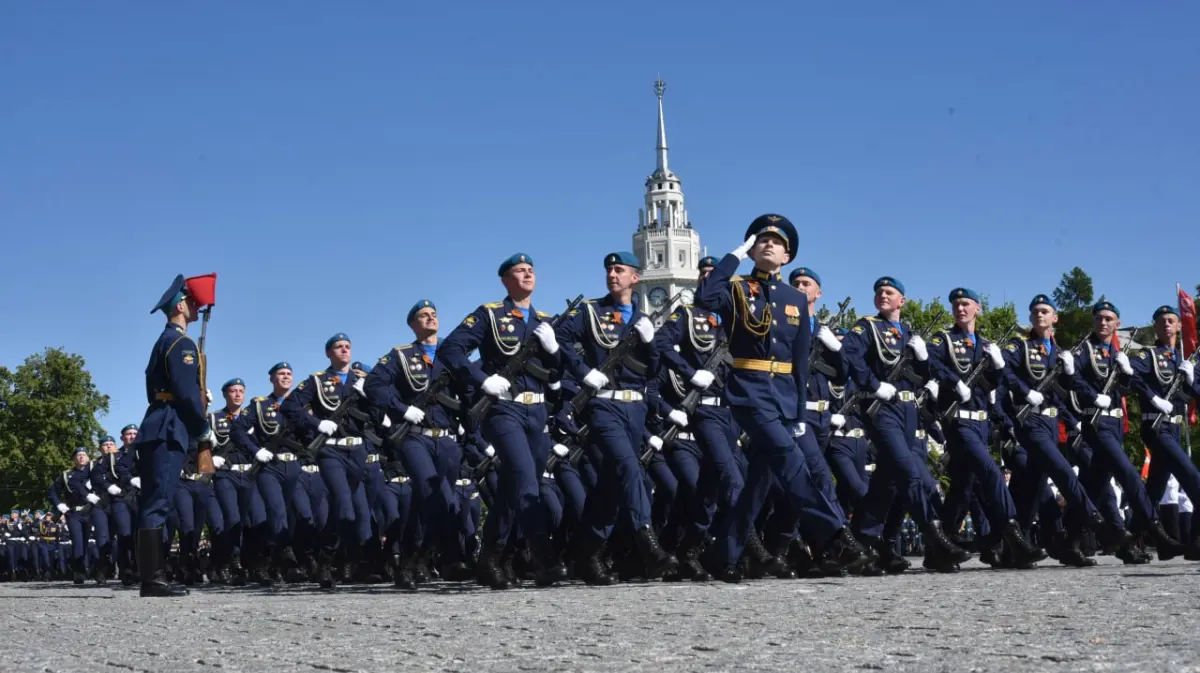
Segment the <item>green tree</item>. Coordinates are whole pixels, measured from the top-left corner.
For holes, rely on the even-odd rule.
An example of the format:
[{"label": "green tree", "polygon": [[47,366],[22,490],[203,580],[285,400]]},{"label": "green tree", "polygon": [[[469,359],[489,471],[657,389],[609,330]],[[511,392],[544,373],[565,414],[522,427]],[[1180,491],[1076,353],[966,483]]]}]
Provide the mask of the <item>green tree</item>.
[{"label": "green tree", "polygon": [[984,296],[981,300],[982,311],[977,321],[977,332],[986,339],[995,342],[1007,342],[1005,335],[1009,338],[1021,334],[1021,325],[1018,319],[1015,304],[1011,302],[1007,302],[997,307],[991,306],[988,297]]},{"label": "green tree", "polygon": [[927,303],[920,299],[908,298],[901,310],[901,320],[909,325],[915,333],[931,333],[936,330],[950,328],[953,324],[953,318],[951,314],[939,299],[931,300]]},{"label": "green tree", "polygon": [[1059,286],[1051,293],[1058,310],[1059,320],[1055,329],[1055,339],[1062,348],[1070,348],[1081,341],[1092,329],[1091,307],[1094,301],[1093,281],[1081,267],[1076,267],[1063,274]]},{"label": "green tree", "polygon": [[31,355],[13,371],[0,365],[0,507],[39,507],[45,504],[45,492],[59,472],[69,468],[75,447],[96,447],[102,431],[97,415],[109,411],[109,398],[97,390],[81,356],[67,353],[61,349],[49,348],[43,353]]}]

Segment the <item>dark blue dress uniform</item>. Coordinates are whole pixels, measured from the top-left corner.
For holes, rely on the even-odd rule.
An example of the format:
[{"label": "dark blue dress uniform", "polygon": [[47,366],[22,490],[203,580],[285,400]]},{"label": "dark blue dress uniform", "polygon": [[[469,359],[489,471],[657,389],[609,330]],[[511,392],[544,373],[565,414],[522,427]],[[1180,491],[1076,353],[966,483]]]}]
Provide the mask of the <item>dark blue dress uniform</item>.
[{"label": "dark blue dress uniform", "polygon": [[[586,407],[585,418],[590,428],[589,440],[602,459],[598,465],[599,481],[585,503],[582,533],[606,541],[617,522],[631,531],[642,530],[651,524],[651,506],[640,463],[647,409],[645,398],[647,382],[657,371],[658,355],[652,343],[643,343],[639,340],[631,355],[638,363],[624,363],[610,374],[608,384],[589,401]],[[598,300],[588,300],[560,325],[557,335],[568,371],[576,381],[583,381],[588,372],[601,366],[610,352],[644,315],[633,305],[626,319],[613,297],[608,296]],[[582,356],[574,350],[576,342],[582,346]]]},{"label": "dark blue dress uniform", "polygon": [[[548,432],[548,411],[545,398],[549,382],[538,375],[542,372],[528,368],[515,377],[508,392],[498,396],[481,423],[482,438],[495,448],[498,460],[499,488],[484,525],[481,567],[489,567],[520,526],[521,534],[531,541],[544,538],[548,544],[549,520],[540,496],[539,477],[544,471],[551,444]],[[501,370],[541,322],[550,320],[550,315],[531,309],[521,309],[507,296],[504,301],[482,304],[445,338],[439,348],[439,357],[456,377],[475,388],[481,388],[487,378]],[[553,356],[540,349],[530,362],[555,376],[562,368],[562,347]],[[516,263],[515,259],[530,259],[518,254],[501,265],[501,275]],[[468,356],[479,348],[479,361],[471,362]],[[497,588],[505,582],[494,582]]]},{"label": "dark blue dress uniform", "polygon": [[248,420],[242,409],[226,409],[210,415],[210,422],[215,438],[213,455],[222,459],[223,463],[216,473],[214,480],[214,494],[225,523],[225,535],[214,543],[213,560],[215,566],[230,565],[235,572],[239,571],[243,554],[245,536],[254,536],[252,531],[266,521],[265,507],[252,479],[247,475],[255,460],[245,446],[235,441],[234,427],[245,428]]},{"label": "dark blue dress uniform", "polygon": [[107,512],[111,534],[115,537],[117,542],[116,551],[112,558],[121,568],[123,572],[132,566],[133,556],[133,524],[136,513],[132,503],[134,494],[129,482],[132,477],[132,456],[126,458],[127,451],[122,447],[111,453],[102,454],[92,466],[94,475],[99,475],[104,485],[103,492],[109,492],[111,487],[116,487],[118,493],[111,493]]},{"label": "dark blue dress uniform", "polygon": [[[460,548],[457,529],[453,525],[452,517],[456,509],[457,497],[453,485],[459,478],[463,451],[456,439],[460,401],[453,395],[454,389],[443,389],[442,401],[436,401],[421,410],[424,415],[420,423],[415,425],[404,439],[397,455],[387,458],[402,461],[413,492],[414,511],[426,536],[441,536],[440,544],[444,555],[455,556]],[[442,373],[446,365],[437,355],[437,344],[427,345],[414,342],[395,347],[378,361],[366,379],[365,388],[372,403],[387,413],[393,428],[404,422],[404,414]],[[417,549],[406,549],[404,553],[415,553]]]},{"label": "dark blue dress uniform", "polygon": [[[714,564],[728,568],[740,559],[752,525],[769,492],[772,474],[788,497],[793,510],[803,512],[802,523],[805,532],[820,543],[833,543],[845,526],[845,516],[835,498],[829,498],[819,475],[813,474],[796,438],[806,430],[802,420],[807,400],[807,364],[812,335],[807,295],[785,283],[779,275],[756,269],[747,277],[735,277],[740,259],[729,253],[700,285],[697,292],[697,304],[719,315],[730,345],[733,365],[725,380],[725,395],[736,422],[750,436],[749,465],[745,486],[730,517],[724,520],[716,532],[717,540],[713,555]],[[792,224],[780,216],[770,215],[756,219],[746,236],[784,230],[792,252],[798,239]]]},{"label": "dark blue dress uniform", "polygon": [[[71,556],[73,568],[77,574],[83,573],[83,562],[87,549],[88,534],[97,519],[92,515],[100,510],[99,503],[91,503],[87,496],[94,495],[99,499],[99,494],[95,494],[90,480],[91,474],[91,464],[77,466],[63,473],[53,481],[48,493],[48,497],[52,505],[60,511],[64,505],[67,509],[65,513],[71,540]],[[102,533],[107,539],[107,529]],[[89,510],[90,503],[95,505]],[[78,450],[87,453],[83,448]],[[101,526],[107,526],[105,521]],[[82,580],[77,577],[77,583]]]},{"label": "dark blue dress uniform", "polygon": [[247,555],[259,570],[263,570],[267,555],[279,557],[293,544],[292,530],[289,524],[289,503],[296,503],[295,512],[297,527],[308,525],[311,531],[313,514],[304,499],[295,497],[301,473],[300,458],[295,449],[283,442],[291,435],[282,410],[283,400],[273,394],[253,398],[237,422],[230,424],[231,442],[244,453],[243,461],[254,462],[259,451],[265,449],[272,454],[250,485],[257,494],[250,496],[250,504],[254,508],[256,500],[262,508],[262,520],[266,525],[262,535],[254,535],[246,541],[252,550]]},{"label": "dark blue dress uniform", "polygon": [[[1161,501],[1171,474],[1175,475],[1182,490],[1193,500],[1200,501],[1200,472],[1180,444],[1181,433],[1187,414],[1186,402],[1194,396],[1193,386],[1184,381],[1176,395],[1171,399],[1165,398],[1175,376],[1185,376],[1178,368],[1183,359],[1180,351],[1159,341],[1152,347],[1141,349],[1131,361],[1134,374],[1131,387],[1137,393],[1142,414],[1141,436],[1151,453],[1150,473],[1146,486],[1151,503]],[[1170,306],[1164,306],[1155,311],[1153,321],[1164,315],[1176,313]],[[1170,413],[1165,413],[1157,406],[1164,403],[1170,405]],[[1157,430],[1152,427],[1158,416],[1164,416]]]},{"label": "dark blue dress uniform", "polygon": [[[197,470],[195,455],[190,455],[186,461],[179,477],[181,484],[175,495],[175,507],[178,521],[179,545],[179,558],[187,574],[184,582],[187,586],[203,580],[199,562],[199,544],[202,531],[207,523],[214,543],[223,540],[225,527],[223,514],[216,500],[212,482]],[[215,546],[212,553],[219,554],[221,550]]]}]

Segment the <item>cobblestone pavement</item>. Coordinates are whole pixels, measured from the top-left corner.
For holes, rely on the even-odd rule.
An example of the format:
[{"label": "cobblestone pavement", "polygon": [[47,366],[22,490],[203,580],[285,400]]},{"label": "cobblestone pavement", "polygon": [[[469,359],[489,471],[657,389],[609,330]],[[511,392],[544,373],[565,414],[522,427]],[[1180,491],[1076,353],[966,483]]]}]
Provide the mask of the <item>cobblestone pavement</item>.
[{"label": "cobblestone pavement", "polygon": [[606,589],[579,585],[497,592],[468,585],[434,584],[415,594],[398,594],[386,585],[341,587],[334,596],[314,588],[203,588],[180,600],[141,600],[134,589],[56,584],[0,584],[3,612],[0,669],[7,672],[130,671],[541,671],[907,671],[1200,671],[1200,564],[1175,561],[1131,568],[1104,556],[1099,567],[1079,571],[1050,564],[1033,571],[994,571],[972,561],[957,575],[932,575],[918,570],[898,577],[749,582],[742,584],[628,584]]}]

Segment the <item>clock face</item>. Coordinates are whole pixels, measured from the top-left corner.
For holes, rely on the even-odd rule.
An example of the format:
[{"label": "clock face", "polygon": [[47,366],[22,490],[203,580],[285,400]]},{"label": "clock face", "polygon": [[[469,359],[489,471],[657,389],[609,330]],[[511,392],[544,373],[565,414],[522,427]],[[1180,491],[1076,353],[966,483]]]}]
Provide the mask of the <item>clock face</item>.
[{"label": "clock face", "polygon": [[656,287],[649,292],[648,297],[651,306],[656,309],[661,308],[668,298],[666,290],[660,287]]}]

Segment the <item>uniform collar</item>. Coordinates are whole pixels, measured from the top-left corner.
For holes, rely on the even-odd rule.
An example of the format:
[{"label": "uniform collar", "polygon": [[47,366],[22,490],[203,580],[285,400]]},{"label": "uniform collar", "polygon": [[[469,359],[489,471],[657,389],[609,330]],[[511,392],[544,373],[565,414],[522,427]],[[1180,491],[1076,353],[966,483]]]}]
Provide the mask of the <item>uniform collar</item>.
[{"label": "uniform collar", "polygon": [[755,268],[750,275],[750,279],[760,281],[768,281],[770,280],[779,281],[783,280],[779,272],[771,273]]},{"label": "uniform collar", "polygon": [[165,326],[164,331],[174,331],[180,334],[186,334],[186,330],[173,323],[169,322]]},{"label": "uniform collar", "polygon": [[528,309],[520,309],[510,297],[506,296],[503,303],[506,310],[505,315],[513,315],[513,311],[527,310],[531,320],[537,316],[536,312],[531,301]]}]

